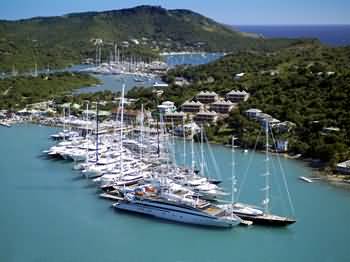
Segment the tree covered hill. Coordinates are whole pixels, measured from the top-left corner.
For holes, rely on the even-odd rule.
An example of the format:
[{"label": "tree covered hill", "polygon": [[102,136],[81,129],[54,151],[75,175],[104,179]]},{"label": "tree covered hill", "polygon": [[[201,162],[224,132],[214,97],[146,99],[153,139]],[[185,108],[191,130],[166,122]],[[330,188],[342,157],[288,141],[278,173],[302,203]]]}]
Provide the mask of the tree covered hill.
[{"label": "tree covered hill", "polygon": [[[123,51],[148,57],[156,55],[160,51],[185,51],[195,50],[214,51],[261,50],[274,50],[299,43],[302,40],[280,39],[265,39],[248,36],[194,12],[187,10],[167,10],[161,7],[149,6],[140,6],[134,8],[100,12],[75,13],[57,17],[37,17],[29,19],[14,21],[0,21],[0,70],[10,70],[14,64],[18,69],[33,68],[35,62],[41,67],[46,67],[49,63],[50,67],[62,66],[72,63],[79,63],[82,58],[94,57],[95,48],[92,41],[99,38],[104,40],[103,57],[107,58],[115,42],[129,41],[131,46]],[[136,39],[140,44],[132,43],[131,39]]]},{"label": "tree covered hill", "polygon": [[[231,90],[247,90],[251,96],[247,102],[241,103],[239,110],[234,112],[223,122],[219,122],[218,126],[211,128],[212,139],[221,138],[227,143],[231,134],[236,133],[244,146],[253,146],[255,142],[258,126],[244,116],[245,109],[257,108],[282,121],[291,121],[297,125],[292,132],[278,135],[290,141],[290,151],[333,163],[350,158],[350,47],[338,48],[329,48],[317,45],[305,45],[269,53],[245,52],[229,55],[213,63],[196,67],[185,67],[176,69],[168,73],[166,80],[171,83],[176,76],[182,76],[191,81],[192,85],[186,88],[171,86],[164,91],[164,99],[175,101],[179,105],[184,101],[191,98],[198,92],[202,90],[214,91],[223,96]],[[328,127],[338,128],[340,130],[325,134],[324,129]],[[246,73],[239,79],[235,78],[237,73]],[[232,130],[223,134],[220,130]]]}]

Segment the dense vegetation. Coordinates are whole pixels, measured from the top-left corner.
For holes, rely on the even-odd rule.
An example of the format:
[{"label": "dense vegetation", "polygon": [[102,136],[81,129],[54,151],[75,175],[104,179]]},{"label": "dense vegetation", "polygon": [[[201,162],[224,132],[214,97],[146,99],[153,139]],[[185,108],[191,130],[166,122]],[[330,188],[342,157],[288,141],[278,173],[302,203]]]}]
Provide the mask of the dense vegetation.
[{"label": "dense vegetation", "polygon": [[[122,50],[123,55],[130,53],[143,57],[153,57],[160,51],[188,51],[195,50],[218,51],[230,51],[250,49],[261,50],[272,50],[296,44],[300,40],[280,39],[271,40],[246,36],[199,14],[186,10],[167,10],[160,7],[141,6],[136,8],[101,12],[92,12],[71,14],[59,17],[40,17],[16,21],[0,21],[0,70],[10,71],[14,65],[19,70],[28,70],[33,68],[36,62],[39,68],[67,66],[72,63],[80,63],[82,59],[89,57],[95,57],[94,39],[103,39],[103,60],[108,58],[115,42],[129,41],[130,46]],[[137,39],[140,44],[132,43],[131,39]]]},{"label": "dense vegetation", "polygon": [[0,80],[0,109],[22,109],[25,105],[55,98],[66,93],[70,93],[74,90],[84,86],[88,86],[98,84],[98,80],[88,75],[84,74],[60,73],[50,75],[41,75],[37,77],[30,77],[32,76],[24,77],[8,78]]},{"label": "dense vegetation", "polygon": [[[280,133],[275,136],[288,139],[290,143],[290,152],[300,153],[307,157],[317,158],[332,164],[350,158],[350,63],[350,47],[340,48],[331,48],[315,45],[306,45],[296,48],[291,48],[272,53],[243,52],[233,55],[229,55],[216,62],[198,67],[182,67],[171,71],[164,79],[171,83],[177,75],[187,78],[192,84],[188,87],[176,87],[172,85],[164,90],[162,99],[175,101],[179,106],[184,101],[191,98],[200,90],[212,90],[223,96],[232,89],[248,91],[252,96],[246,103],[241,103],[239,109],[232,112],[228,118],[219,121],[217,125],[208,128],[207,132],[210,139],[217,142],[228,143],[232,134],[237,135],[243,147],[253,147],[261,128],[257,122],[249,120],[244,114],[245,110],[252,108],[258,108],[282,121],[291,121],[297,125],[291,132]],[[323,130],[324,127],[335,127],[341,130],[325,134]],[[245,76],[239,79],[235,79],[235,74],[245,72]],[[145,92],[145,90],[133,90],[133,96],[137,96],[137,92]],[[258,141],[258,145],[262,145],[262,141]]]}]

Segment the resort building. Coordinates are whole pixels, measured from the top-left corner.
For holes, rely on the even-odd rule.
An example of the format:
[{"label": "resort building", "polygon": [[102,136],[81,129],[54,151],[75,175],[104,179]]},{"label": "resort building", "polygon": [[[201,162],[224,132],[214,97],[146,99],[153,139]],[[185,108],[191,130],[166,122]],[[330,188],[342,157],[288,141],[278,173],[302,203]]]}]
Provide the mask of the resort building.
[{"label": "resort building", "polygon": [[336,166],[336,171],[340,173],[349,175],[350,173],[350,160],[347,160],[347,161],[340,163],[339,162]]},{"label": "resort building", "polygon": [[197,113],[203,110],[204,108],[203,104],[200,102],[190,101],[186,101],[182,106],[181,108],[183,112],[192,113]]},{"label": "resort building", "polygon": [[218,117],[217,113],[213,111],[201,111],[203,112],[199,112],[195,115],[194,120],[197,123],[201,123],[205,122],[210,123],[215,123],[217,121]]},{"label": "resort building", "polygon": [[235,106],[237,104],[235,104],[230,101],[220,100],[221,101],[217,101],[211,104],[210,105],[210,110],[218,113],[225,114],[229,113]]},{"label": "resort building", "polygon": [[262,112],[262,110],[253,108],[246,110],[245,113],[246,114],[248,118],[255,119],[259,118],[258,117]]},{"label": "resort building", "polygon": [[183,112],[168,112],[164,114],[164,121],[167,122],[174,122],[178,123],[179,122],[183,122],[185,120],[186,116],[187,115]]},{"label": "resort building", "polygon": [[189,85],[189,83],[185,78],[181,77],[176,77],[174,82],[175,83],[173,84],[181,87]]},{"label": "resort building", "polygon": [[168,101],[163,102],[160,106],[159,104],[158,107],[157,106],[159,112],[164,114],[170,112],[174,112],[176,111],[176,107],[174,103],[175,102]]},{"label": "resort building", "polygon": [[281,121],[277,119],[272,117],[271,115],[265,113],[262,113],[258,114],[256,118],[259,123],[263,126],[265,126],[267,122],[269,125],[269,126],[273,127],[281,122]]},{"label": "resort building", "polygon": [[202,91],[196,95],[196,100],[204,104],[207,104],[212,103],[218,100],[219,98],[219,96],[214,92]]},{"label": "resort building", "polygon": [[249,93],[245,91],[233,90],[226,94],[226,99],[234,103],[237,103],[247,101],[250,95]]}]

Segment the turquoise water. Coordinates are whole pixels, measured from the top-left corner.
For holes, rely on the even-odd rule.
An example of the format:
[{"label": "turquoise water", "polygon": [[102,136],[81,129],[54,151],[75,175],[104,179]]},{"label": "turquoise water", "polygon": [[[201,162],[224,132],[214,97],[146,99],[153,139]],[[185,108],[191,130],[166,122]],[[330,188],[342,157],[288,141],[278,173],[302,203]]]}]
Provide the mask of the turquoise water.
[{"label": "turquoise water", "polygon": [[[97,198],[95,187],[71,170],[72,164],[62,161],[49,161],[39,157],[41,150],[46,149],[51,143],[47,137],[56,130],[48,128],[30,125],[21,125],[20,127],[0,128],[0,173],[2,185],[0,192],[0,262],[47,261],[61,262],[72,261],[193,261],[349,261],[348,243],[350,239],[350,228],[347,224],[350,213],[350,191],[319,183],[308,184],[298,180],[297,176],[310,174],[309,170],[297,161],[282,160],[282,164],[285,168],[296,211],[298,222],[290,227],[279,229],[254,226],[250,227],[238,227],[231,230],[217,230],[165,222],[141,216],[116,212],[110,208],[111,202]],[[262,169],[263,155],[255,154],[247,180],[241,197],[258,203],[262,193],[259,189],[262,181],[258,175]],[[212,146],[212,151],[216,158],[224,180],[224,186],[229,187],[231,172],[230,162],[231,158],[230,150],[220,146]],[[242,177],[251,156],[236,151],[237,173]],[[277,189],[273,194],[273,210],[282,211],[279,204],[280,196]],[[177,158],[182,159],[182,141],[177,141]],[[215,176],[213,165],[209,165],[210,174]]]}]

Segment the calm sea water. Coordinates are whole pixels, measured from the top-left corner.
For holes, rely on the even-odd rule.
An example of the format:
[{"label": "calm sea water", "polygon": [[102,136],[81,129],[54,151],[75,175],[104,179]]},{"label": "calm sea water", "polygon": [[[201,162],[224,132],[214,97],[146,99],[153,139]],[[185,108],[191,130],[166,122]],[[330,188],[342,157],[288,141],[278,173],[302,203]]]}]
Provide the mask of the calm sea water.
[{"label": "calm sea water", "polygon": [[[63,161],[50,161],[39,157],[41,150],[45,149],[52,143],[47,138],[55,129],[30,125],[22,125],[14,128],[0,128],[0,172],[2,185],[0,192],[0,261],[13,262],[51,261],[55,262],[78,261],[189,261],[349,261],[348,243],[350,239],[350,229],[347,225],[350,214],[350,191],[320,183],[306,184],[296,178],[301,175],[310,175],[310,171],[297,161],[282,160],[292,195],[298,222],[290,227],[281,229],[254,226],[250,227],[238,227],[231,230],[217,230],[165,222],[131,214],[116,212],[110,208],[111,202],[97,198],[95,187],[71,170],[73,164]],[[254,154],[246,184],[243,189],[242,198],[258,203],[262,196],[260,190],[262,179],[259,175],[262,171],[263,155]],[[211,152],[216,158],[220,175],[224,180],[224,187],[230,188],[231,164],[231,151],[221,146],[211,146]],[[237,173],[241,179],[246,170],[251,154],[246,155],[236,151]],[[282,198],[278,190],[273,190],[273,209],[282,212],[279,204]],[[182,159],[182,141],[177,141],[177,159]],[[208,162],[209,174],[216,176],[214,165]],[[209,152],[207,147],[204,152]]]},{"label": "calm sea water", "polygon": [[[101,91],[109,91],[116,92],[121,91],[124,83],[127,91],[135,86],[152,87],[156,81],[158,83],[163,83],[160,77],[156,77],[152,79],[143,79],[146,81],[140,82],[136,82],[134,79],[135,77],[131,75],[93,75],[101,80],[101,85],[94,87],[83,87],[75,93],[91,93]],[[224,54],[220,53],[205,53],[201,54],[186,54],[170,55],[164,56],[164,60],[172,67],[179,65],[185,64],[190,65],[196,65],[205,64],[220,58]],[[67,69],[70,71],[76,71],[88,66],[81,65],[77,65]]]},{"label": "calm sea water", "polygon": [[271,38],[282,37],[293,38],[297,38],[301,37],[308,38],[315,38],[319,39],[322,43],[333,46],[341,46],[350,45],[350,25],[237,25],[239,26],[232,26],[240,31],[259,34]]}]

